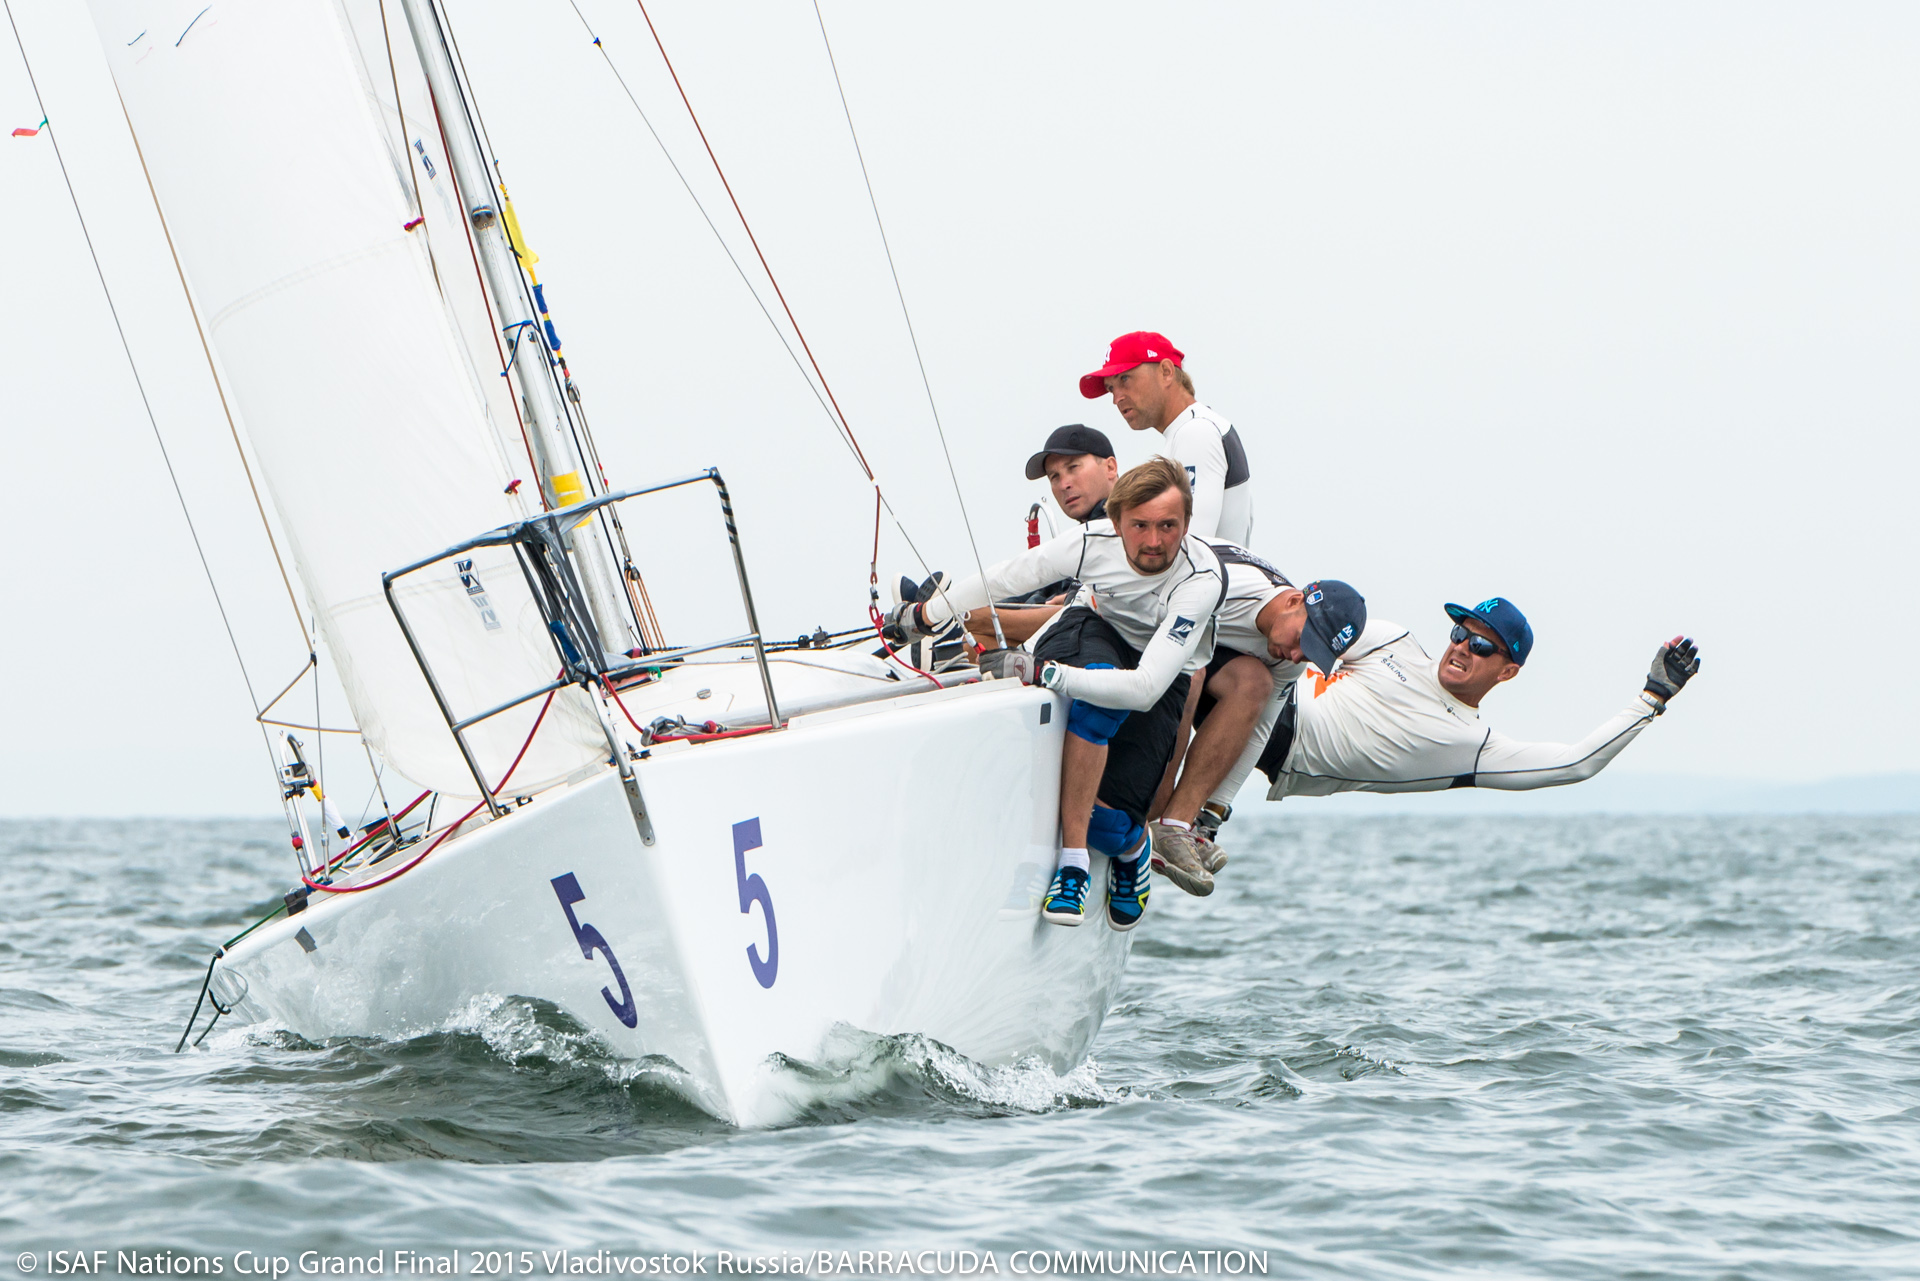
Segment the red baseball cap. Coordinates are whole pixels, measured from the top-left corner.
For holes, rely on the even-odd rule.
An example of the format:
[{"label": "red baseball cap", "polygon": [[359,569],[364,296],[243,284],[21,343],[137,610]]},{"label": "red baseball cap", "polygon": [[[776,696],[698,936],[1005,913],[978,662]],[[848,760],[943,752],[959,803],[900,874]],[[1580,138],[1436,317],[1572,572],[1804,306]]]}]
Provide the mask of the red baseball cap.
[{"label": "red baseball cap", "polygon": [[1146,331],[1135,331],[1115,339],[1110,346],[1107,361],[1102,368],[1082,377],[1079,384],[1082,395],[1089,399],[1097,399],[1106,394],[1105,379],[1145,363],[1171,360],[1177,368],[1182,366],[1183,353],[1172,345],[1162,334]]}]

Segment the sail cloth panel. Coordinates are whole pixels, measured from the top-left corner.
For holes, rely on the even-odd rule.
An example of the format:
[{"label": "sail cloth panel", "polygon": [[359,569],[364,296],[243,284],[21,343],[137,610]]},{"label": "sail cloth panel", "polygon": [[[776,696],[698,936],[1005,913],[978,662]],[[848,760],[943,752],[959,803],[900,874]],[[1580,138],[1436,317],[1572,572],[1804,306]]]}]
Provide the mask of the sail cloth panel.
[{"label": "sail cloth panel", "polygon": [[[478,793],[382,594],[381,573],[524,515],[520,500],[502,491],[525,470],[511,470],[433,271],[412,193],[336,0],[91,0],[89,4],[233,403],[266,483],[318,625],[361,731],[391,767],[418,784],[459,797]],[[451,560],[406,579],[401,601],[424,636],[457,716],[478,711],[552,680],[559,668],[509,551],[480,555],[465,577]],[[575,690],[561,695],[511,785],[520,792],[560,778],[607,754],[596,721]],[[539,701],[475,726],[468,739],[495,785],[524,742]]]},{"label": "sail cloth panel", "polygon": [[[387,29],[383,32],[382,0],[339,0],[352,36],[363,91],[374,102],[397,179],[409,200],[417,189],[426,225],[414,235],[424,237],[434,260],[438,286],[483,397],[494,436],[510,474],[526,481],[522,500],[533,499],[528,516],[539,509],[539,486],[526,435],[521,426],[512,380],[502,377],[505,348],[478,272],[459,191],[444,144],[426,75],[420,66],[401,3],[384,4]],[[478,192],[469,203],[491,204],[491,192]],[[456,115],[445,124],[449,131],[464,127]]]}]

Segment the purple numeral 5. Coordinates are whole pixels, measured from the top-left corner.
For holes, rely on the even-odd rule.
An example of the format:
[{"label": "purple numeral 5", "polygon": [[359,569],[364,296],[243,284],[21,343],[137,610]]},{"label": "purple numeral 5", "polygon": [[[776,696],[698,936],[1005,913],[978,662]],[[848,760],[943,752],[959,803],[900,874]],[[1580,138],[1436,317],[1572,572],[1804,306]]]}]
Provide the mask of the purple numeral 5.
[{"label": "purple numeral 5", "polygon": [[733,841],[740,909],[743,914],[750,914],[751,904],[757,900],[762,906],[767,932],[767,956],[762,960],[754,945],[748,944],[746,952],[753,974],[763,988],[772,988],[777,975],[778,959],[777,925],[770,893],[764,881],[757,873],[749,875],[746,870],[745,852],[762,847],[760,822],[758,817],[732,825]]},{"label": "purple numeral 5", "polygon": [[574,874],[569,873],[553,878],[551,882],[585,959],[590,959],[596,950],[604,955],[620,988],[621,996],[617,1001],[607,987],[601,989],[604,998],[612,1011],[626,1027],[633,1028],[637,1026],[637,1011],[630,987],[618,962],[602,934],[593,925],[580,922],[576,916],[573,905],[584,901],[585,896]]}]

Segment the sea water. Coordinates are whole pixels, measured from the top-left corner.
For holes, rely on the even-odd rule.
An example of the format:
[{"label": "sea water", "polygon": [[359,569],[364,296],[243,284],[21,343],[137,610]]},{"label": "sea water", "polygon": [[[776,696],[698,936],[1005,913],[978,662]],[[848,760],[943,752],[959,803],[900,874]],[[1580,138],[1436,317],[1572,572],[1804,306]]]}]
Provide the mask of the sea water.
[{"label": "sea water", "polygon": [[0,825],[0,1275],[154,1274],[314,1276],[378,1263],[381,1276],[555,1274],[715,1272],[724,1259],[823,1273],[1010,1275],[1096,1270],[1324,1277],[1914,1277],[1920,1265],[1920,818],[1448,818],[1440,796],[1431,817],[1331,818],[1299,800],[1236,820],[1225,833],[1233,858],[1210,899],[1193,899],[1158,881],[1117,1001],[1087,1063],[1061,1077],[1038,1065],[979,1065],[926,1038],[847,1035],[821,1061],[786,1065],[802,1114],[777,1129],[734,1131],[678,1100],[665,1065],[625,1065],[555,1009],[500,992],[412,1040],[309,1043],[281,1029],[221,1024],[199,1048],[173,1054],[212,947],[269,908],[290,880],[283,839],[272,823],[33,821]]}]

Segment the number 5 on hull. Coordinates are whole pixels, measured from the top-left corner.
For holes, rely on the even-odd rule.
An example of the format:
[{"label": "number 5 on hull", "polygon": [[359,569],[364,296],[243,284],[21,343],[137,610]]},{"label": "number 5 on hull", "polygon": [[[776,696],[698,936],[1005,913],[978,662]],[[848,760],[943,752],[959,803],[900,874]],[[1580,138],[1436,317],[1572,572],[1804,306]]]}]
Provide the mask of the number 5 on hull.
[{"label": "number 5 on hull", "polygon": [[747,915],[756,899],[762,906],[767,932],[767,955],[763,961],[754,945],[749,944],[745,950],[754,976],[763,988],[772,988],[777,975],[778,961],[778,944],[775,914],[769,890],[759,874],[747,874],[745,862],[745,852],[762,847],[760,821],[757,817],[733,825],[732,829],[740,912]]},{"label": "number 5 on hull", "polygon": [[551,881],[584,957],[589,960],[596,949],[604,955],[620,988],[621,996],[617,1002],[609,988],[603,987],[601,991],[611,1010],[626,1027],[635,1028],[637,1024],[637,1011],[630,987],[618,962],[601,932],[594,925],[580,922],[574,910],[574,904],[584,901],[585,896],[573,873],[565,873]]}]

